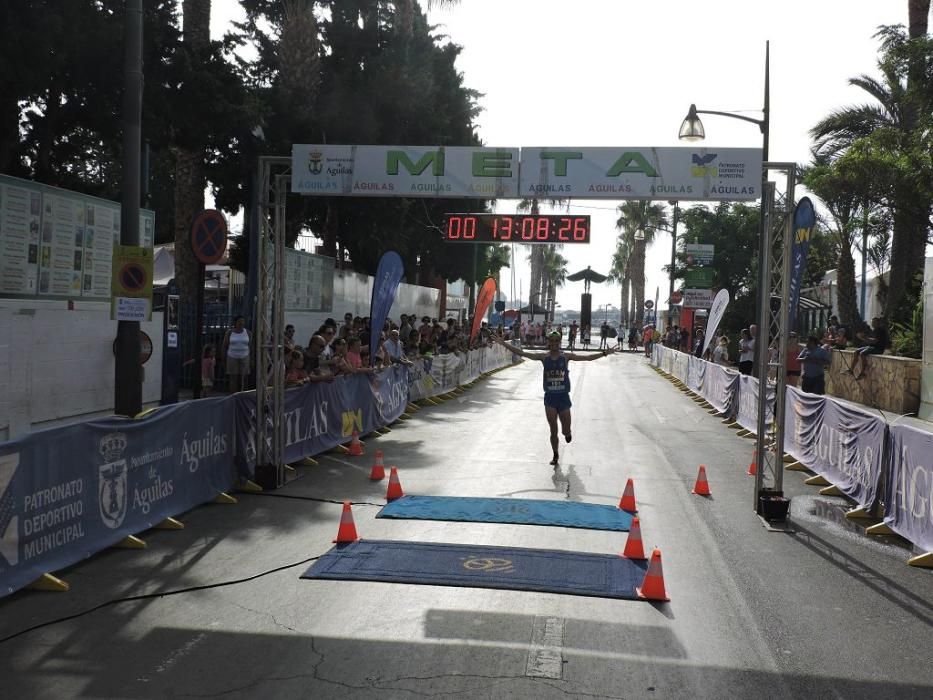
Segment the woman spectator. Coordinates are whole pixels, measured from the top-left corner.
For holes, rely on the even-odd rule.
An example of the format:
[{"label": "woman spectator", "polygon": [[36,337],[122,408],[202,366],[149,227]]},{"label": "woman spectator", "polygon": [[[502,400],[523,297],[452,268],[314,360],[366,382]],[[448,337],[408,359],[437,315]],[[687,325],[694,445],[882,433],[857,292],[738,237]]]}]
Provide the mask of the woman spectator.
[{"label": "woman spectator", "polygon": [[408,334],[404,349],[405,355],[409,360],[415,360],[419,355],[419,345],[420,335],[418,331],[413,330]]},{"label": "woman spectator", "polygon": [[222,351],[226,366],[226,372],[229,378],[229,388],[232,394],[245,390],[250,370],[250,334],[245,328],[245,316],[236,316],[233,321],[233,325],[225,334],[223,342]]},{"label": "woman spectator", "polygon": [[286,386],[290,387],[299,386],[309,381],[309,376],[307,372],[304,368],[304,357],[302,353],[296,350],[291,352],[288,357],[287,370],[285,380]]},{"label": "woman spectator", "polygon": [[334,362],[335,374],[339,376],[357,374],[369,374],[375,372],[375,369],[370,367],[363,367],[360,352],[360,340],[354,337],[348,341],[344,339],[338,339],[334,344]]},{"label": "woman spectator", "polygon": [[748,328],[741,329],[741,336],[739,344],[740,352],[738,366],[740,373],[751,376],[754,359],[754,342]]},{"label": "woman spectator", "polygon": [[712,353],[712,361],[716,364],[727,367],[732,366],[729,360],[728,345],[728,337],[724,335],[720,336],[717,344]]}]

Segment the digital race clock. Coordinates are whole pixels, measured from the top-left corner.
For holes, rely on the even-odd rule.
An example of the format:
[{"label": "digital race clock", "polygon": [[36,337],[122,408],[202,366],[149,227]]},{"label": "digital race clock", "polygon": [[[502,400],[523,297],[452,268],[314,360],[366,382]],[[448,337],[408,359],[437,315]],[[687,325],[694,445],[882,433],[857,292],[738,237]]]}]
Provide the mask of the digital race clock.
[{"label": "digital race clock", "polygon": [[483,243],[518,242],[523,243],[590,243],[590,216],[503,214],[465,214],[447,214],[444,221],[443,236],[447,241],[458,242]]}]

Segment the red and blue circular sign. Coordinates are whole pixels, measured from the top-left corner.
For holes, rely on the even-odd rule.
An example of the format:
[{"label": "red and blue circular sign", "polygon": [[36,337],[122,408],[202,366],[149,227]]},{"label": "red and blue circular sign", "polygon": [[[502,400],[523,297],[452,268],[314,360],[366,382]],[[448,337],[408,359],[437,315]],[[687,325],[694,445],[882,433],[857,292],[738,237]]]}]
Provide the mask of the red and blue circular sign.
[{"label": "red and blue circular sign", "polygon": [[142,264],[134,262],[128,262],[121,267],[119,274],[119,282],[121,287],[128,293],[135,293],[142,292],[148,283],[148,274],[145,268]]},{"label": "red and blue circular sign", "polygon": [[191,229],[191,244],[194,255],[202,264],[216,264],[223,258],[227,244],[227,224],[225,218],[219,211],[211,209],[205,209],[195,216]]}]

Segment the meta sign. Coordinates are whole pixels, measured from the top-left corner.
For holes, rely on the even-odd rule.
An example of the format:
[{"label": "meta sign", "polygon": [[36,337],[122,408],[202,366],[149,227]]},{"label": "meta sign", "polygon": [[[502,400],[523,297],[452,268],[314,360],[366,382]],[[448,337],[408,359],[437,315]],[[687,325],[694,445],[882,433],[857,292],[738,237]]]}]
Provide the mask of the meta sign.
[{"label": "meta sign", "polygon": [[344,196],[471,198],[485,199],[506,198],[641,199],[739,201],[759,199],[762,159],[760,149],[714,148],[592,147],[560,147],[508,148],[417,146],[371,146],[295,144],[292,151],[292,192],[309,195]]}]

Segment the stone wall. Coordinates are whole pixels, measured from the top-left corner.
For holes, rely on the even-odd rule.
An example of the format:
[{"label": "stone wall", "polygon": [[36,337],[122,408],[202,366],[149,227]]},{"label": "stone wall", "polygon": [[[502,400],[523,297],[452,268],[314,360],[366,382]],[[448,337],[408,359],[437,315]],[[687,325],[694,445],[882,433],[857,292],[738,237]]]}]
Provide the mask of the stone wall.
[{"label": "stone wall", "polygon": [[826,369],[826,388],[827,394],[875,408],[899,414],[917,414],[920,403],[921,360],[885,355],[868,356],[863,377],[856,381],[851,374],[842,374],[843,370],[853,365],[855,350],[839,351],[833,350],[832,355],[832,365]]}]

